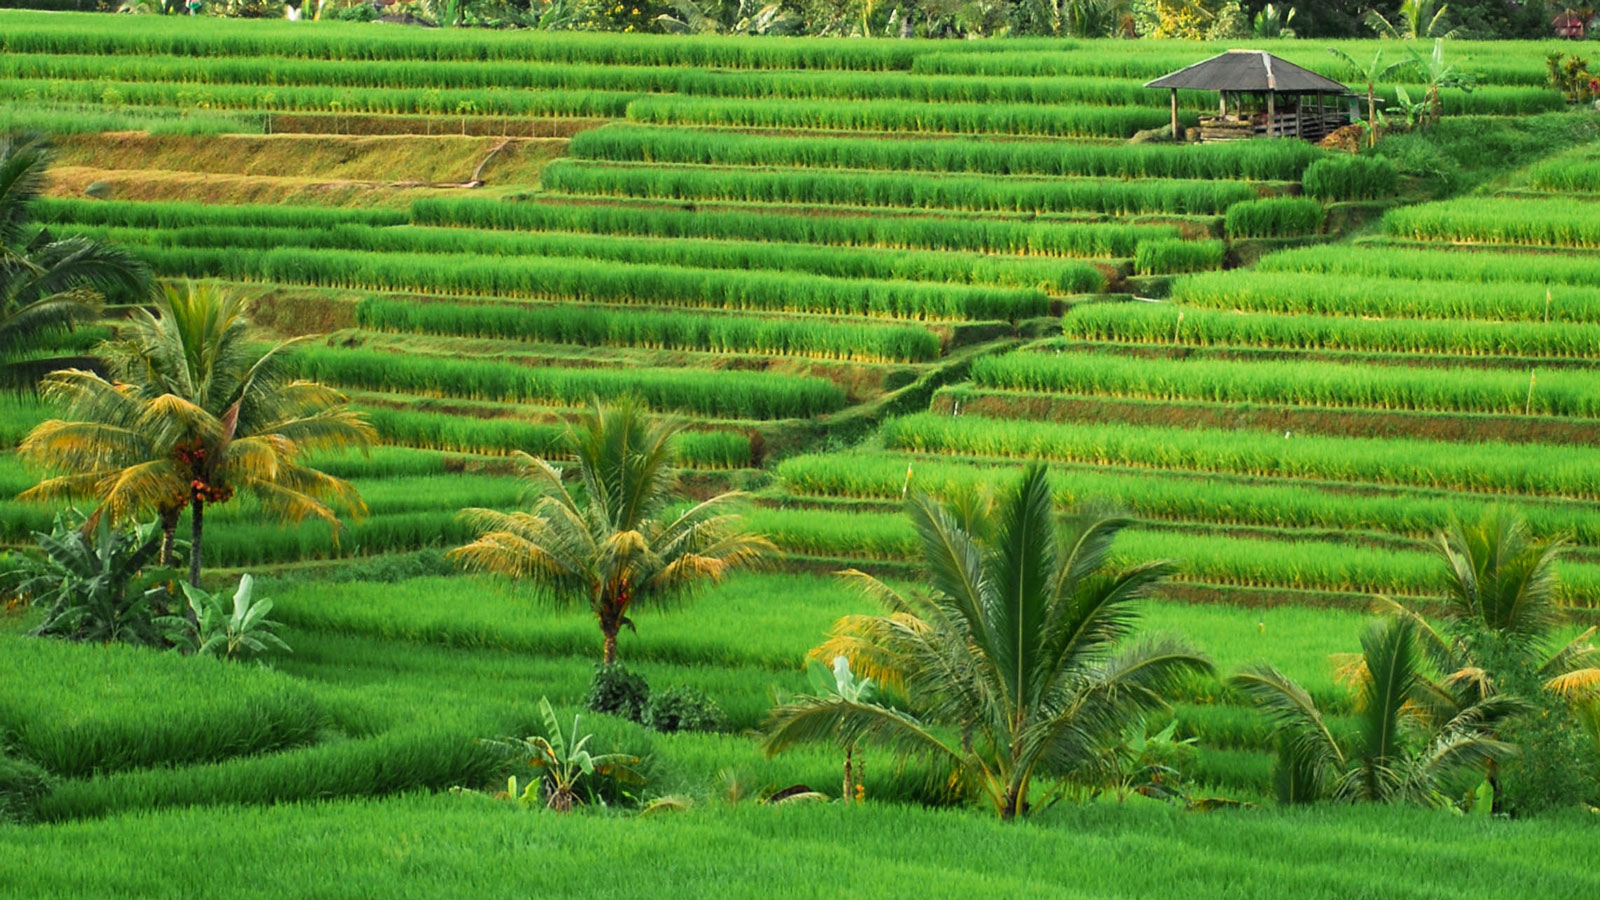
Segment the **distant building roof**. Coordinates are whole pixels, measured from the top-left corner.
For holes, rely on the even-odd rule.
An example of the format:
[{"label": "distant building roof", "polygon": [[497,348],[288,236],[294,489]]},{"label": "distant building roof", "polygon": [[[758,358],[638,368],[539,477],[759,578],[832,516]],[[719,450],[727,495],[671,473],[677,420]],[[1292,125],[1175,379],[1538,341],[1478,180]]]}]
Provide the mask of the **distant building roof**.
[{"label": "distant building roof", "polygon": [[1227,91],[1293,93],[1346,93],[1349,89],[1345,85],[1265,52],[1256,50],[1231,50],[1146,83],[1145,87]]}]

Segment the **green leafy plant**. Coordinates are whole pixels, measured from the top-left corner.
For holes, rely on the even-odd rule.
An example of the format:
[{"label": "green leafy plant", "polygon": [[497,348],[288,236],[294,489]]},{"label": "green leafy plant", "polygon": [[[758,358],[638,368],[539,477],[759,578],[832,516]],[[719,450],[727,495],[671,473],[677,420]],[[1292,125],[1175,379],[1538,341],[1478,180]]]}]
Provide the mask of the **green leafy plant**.
[{"label": "green leafy plant", "polygon": [[671,733],[683,731],[692,732],[710,732],[718,730],[723,726],[725,719],[718,704],[703,692],[686,686],[676,685],[652,694],[642,723],[657,731]]},{"label": "green leafy plant", "polygon": [[200,655],[214,656],[228,660],[239,660],[274,651],[292,652],[289,647],[276,633],[281,624],[267,618],[273,608],[273,600],[254,596],[254,579],[245,573],[229,601],[222,592],[213,593],[189,584],[181,585],[193,614],[192,618],[169,617],[162,623],[175,630],[175,639],[191,648]]},{"label": "green leafy plant", "polygon": [[586,748],[593,735],[579,735],[580,716],[574,716],[570,734],[564,736],[554,710],[546,697],[540,700],[540,711],[546,735],[483,741],[509,759],[522,763],[538,771],[523,787],[515,774],[507,782],[507,795],[525,808],[541,805],[554,811],[566,812],[581,804],[604,804],[608,781],[617,784],[644,784],[644,779],[637,769],[641,759],[624,754],[593,754]]},{"label": "green leafy plant", "polygon": [[631,671],[622,663],[603,664],[597,664],[584,707],[592,712],[613,715],[643,724],[650,707],[650,688],[644,676]]},{"label": "green leafy plant", "polygon": [[117,641],[151,645],[164,644],[164,636],[155,619],[165,613],[169,580],[175,573],[146,567],[155,561],[163,539],[154,523],[113,526],[107,517],[98,517],[86,526],[85,517],[75,510],[57,515],[51,533],[35,533],[41,556],[23,556],[18,566],[0,576],[0,588],[7,596],[44,609],[43,621],[32,631],[37,635],[98,642]]},{"label": "green leafy plant", "polygon": [[886,615],[845,617],[817,653],[824,660],[842,655],[898,702],[894,704],[835,693],[794,698],[771,712],[763,746],[770,755],[807,742],[877,743],[903,756],[921,755],[950,767],[956,779],[988,799],[1003,820],[1027,813],[1036,780],[1103,780],[1105,749],[1119,741],[1127,725],[1149,710],[1164,707],[1163,696],[1185,679],[1212,671],[1209,662],[1176,640],[1149,639],[1124,647],[1138,618],[1133,606],[1172,570],[1166,562],[1145,562],[1118,572],[1105,571],[1111,546],[1126,520],[1092,512],[1078,515],[1058,531],[1045,467],[1034,464],[977,529],[963,528],[956,514],[925,495],[913,499],[911,510],[931,588],[927,595],[903,594],[861,572],[846,575],[886,607]]}]

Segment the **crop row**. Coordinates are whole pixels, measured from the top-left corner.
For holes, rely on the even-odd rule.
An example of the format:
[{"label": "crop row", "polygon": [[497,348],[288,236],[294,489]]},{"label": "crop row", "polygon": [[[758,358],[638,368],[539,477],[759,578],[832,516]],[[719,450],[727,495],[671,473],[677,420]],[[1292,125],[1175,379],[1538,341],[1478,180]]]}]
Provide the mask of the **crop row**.
[{"label": "crop row", "polygon": [[166,83],[0,79],[0,100],[37,102],[98,103],[113,107],[122,105],[239,110],[394,114],[621,117],[637,94],[599,91],[547,91],[406,89],[378,88],[357,89],[310,86],[209,85]]},{"label": "crop row", "polygon": [[1130,257],[1141,240],[1178,238],[1179,230],[1171,225],[1083,224],[902,216],[888,217],[786,214],[778,211],[746,212],[730,210],[695,211],[663,206],[612,206],[508,202],[470,198],[423,198],[414,202],[411,213],[415,223],[518,230],[558,230],[589,234],[612,234],[670,238],[730,238],[798,244],[980,252],[1075,257]]},{"label": "crop row", "polygon": [[1270,347],[1302,350],[1359,351],[1453,354],[1490,357],[1503,356],[1585,358],[1600,356],[1600,324],[1427,320],[1370,320],[1344,316],[1241,314],[1227,310],[1179,309],[1164,303],[1098,303],[1075,306],[1063,322],[1063,334],[1079,340],[1229,347]]},{"label": "crop row", "polygon": [[902,450],[1213,472],[1255,477],[1302,478],[1426,487],[1462,491],[1600,498],[1600,475],[1569,447],[1526,444],[1513,446],[1497,443],[1455,444],[1414,440],[1316,436],[1284,437],[1268,433],[1224,430],[1000,421],[967,416],[953,417],[927,413],[891,420],[881,429],[886,448]]},{"label": "crop row", "polygon": [[1479,197],[1465,197],[1390,210],[1382,222],[1389,235],[1420,240],[1600,248],[1600,204],[1565,198],[1537,199],[1510,199]]},{"label": "crop row", "polygon": [[571,193],[690,200],[726,200],[748,202],[857,205],[883,207],[1037,213],[1079,211],[1119,215],[1149,213],[1217,215],[1231,205],[1260,196],[1251,184],[1232,181],[1162,179],[1120,180],[1070,179],[1046,181],[889,173],[752,171],[694,167],[664,168],[641,165],[602,165],[562,160],[548,166],[541,177],[544,188]]},{"label": "crop row", "polygon": [[509,233],[458,228],[385,228],[347,224],[326,229],[223,226],[153,230],[101,229],[97,235],[115,242],[177,247],[267,249],[290,246],[375,252],[528,257],[573,258],[708,269],[792,271],[836,278],[917,281],[1038,289],[1062,294],[1099,292],[1106,285],[1102,270],[1088,263],[986,255],[828,247],[787,246],[764,242],[689,240],[672,241],[563,232]]},{"label": "crop row", "polygon": [[904,325],[882,325],[860,322],[701,314],[565,304],[551,306],[433,303],[370,297],[358,302],[355,315],[361,327],[374,330],[537,341],[588,346],[621,346],[724,353],[753,353],[853,360],[916,362],[936,359],[942,348],[938,337],[923,327]]},{"label": "crop row", "polygon": [[826,379],[751,372],[634,368],[537,368],[512,365],[503,361],[405,355],[379,351],[305,347],[288,356],[291,368],[300,376],[341,386],[497,401],[540,401],[571,405],[586,404],[593,396],[608,399],[635,392],[659,410],[682,410],[710,416],[766,419],[810,416],[840,409],[845,401],[843,391]]},{"label": "crop row", "polygon": [[1291,249],[1267,255],[1256,262],[1257,271],[1313,273],[1379,279],[1401,279],[1477,283],[1510,282],[1566,284],[1600,287],[1600,268],[1595,259],[1548,254],[1538,255],[1482,249],[1459,251],[1440,249],[1389,247],[1380,245],[1356,249],[1340,246],[1319,246]]},{"label": "crop row", "polygon": [[1325,156],[1310,143],[1291,141],[1247,141],[1184,146],[1155,144],[1111,146],[1014,141],[1002,142],[956,139],[890,141],[843,137],[768,136],[671,128],[610,125],[576,134],[569,146],[569,154],[577,158],[625,162],[678,163],[737,166],[793,165],[826,168],[877,169],[901,172],[917,170],[971,174],[1067,176],[1120,178],[1147,177],[1205,179],[1297,180],[1308,164]]},{"label": "crop row", "polygon": [[[544,458],[552,458],[563,453],[566,424],[551,422],[528,422],[517,419],[462,416],[406,409],[363,406],[381,439],[391,444],[427,450],[496,455],[520,451]],[[702,469],[724,469],[748,467],[751,461],[750,439],[745,435],[727,431],[684,432],[676,439],[680,463],[686,467]],[[375,543],[373,531],[358,533],[369,552],[382,552],[428,545],[427,541],[407,544],[386,540]],[[460,503],[448,510],[452,513],[465,506],[490,504]]]},{"label": "crop row", "polygon": [[651,265],[627,265],[582,259],[411,254],[281,248],[271,250],[166,248],[145,246],[136,250],[158,273],[177,276],[211,276],[371,290],[412,291],[748,310],[804,312],[944,320],[1025,318],[1044,314],[1049,309],[1049,297],[1036,290],[988,288],[907,282],[835,279],[793,273],[710,270]]},{"label": "crop row", "polygon": [[[626,116],[631,121],[654,124],[969,134],[1008,134],[1061,137],[1123,137],[1170,122],[1170,112],[1160,105],[1138,106],[1050,105],[981,103],[918,103],[899,101],[833,101],[722,99],[668,96],[644,96],[626,104]],[[1196,124],[1197,114],[1186,110],[1179,118],[1186,125]]]},{"label": "crop row", "polygon": [[1535,413],[1548,415],[1600,417],[1600,380],[1589,370],[1540,371],[1535,377],[1520,371],[1332,364],[1324,362],[1138,359],[1106,354],[1020,352],[977,359],[969,376],[979,386],[1000,389],[1223,403],[1273,404],[1509,414]]},{"label": "crop row", "polygon": [[[1257,527],[1358,530],[1429,539],[1455,521],[1474,521],[1500,500],[1465,495],[1424,495],[1399,486],[1387,492],[1326,490],[1305,485],[1130,473],[1094,467],[1055,466],[1050,475],[1057,504],[1067,507],[1104,500],[1143,518]],[[978,466],[969,461],[861,452],[790,457],[775,469],[789,493],[801,496],[899,502],[907,487],[946,498],[975,489],[995,490],[1015,480],[1015,466]],[[1584,545],[1600,545],[1600,508],[1586,503],[1526,503],[1518,506],[1538,535],[1549,537],[1567,533]]]},{"label": "crop row", "polygon": [[405,224],[408,218],[404,211],[378,208],[360,209],[314,206],[223,205],[168,201],[139,202],[108,200],[88,200],[42,197],[30,203],[29,216],[36,221],[53,224],[72,224],[164,230],[203,227],[307,229],[326,229],[341,225],[391,226]]},{"label": "crop row", "polygon": [[0,133],[39,133],[55,135],[82,134],[127,131],[142,131],[155,135],[178,134],[182,135],[262,133],[265,129],[265,116],[260,114],[160,107],[143,107],[110,109],[99,104],[42,103],[13,100],[0,107]]},{"label": "crop row", "polygon": [[1241,274],[1229,272],[1197,274],[1184,278],[1173,286],[1171,298],[1184,306],[1293,314],[1432,319],[1482,319],[1515,322],[1595,323],[1600,320],[1600,288],[1507,282],[1482,283],[1465,290],[1459,285],[1446,282],[1335,276],[1286,272]]},{"label": "crop row", "polygon": [[[1242,540],[1238,538],[1130,529],[1118,535],[1109,557],[1112,568],[1151,559],[1174,560],[1177,580],[1253,588],[1280,588],[1361,593],[1426,595],[1440,592],[1439,564],[1433,555],[1424,551],[1384,550],[1356,545],[1306,541]],[[903,515],[875,515],[856,512],[836,512],[761,510],[750,515],[751,524],[768,535],[779,548],[791,553],[845,559],[914,559],[922,544],[910,522]],[[1589,597],[1600,584],[1600,572],[1591,566],[1569,564],[1559,568],[1567,597]]]}]

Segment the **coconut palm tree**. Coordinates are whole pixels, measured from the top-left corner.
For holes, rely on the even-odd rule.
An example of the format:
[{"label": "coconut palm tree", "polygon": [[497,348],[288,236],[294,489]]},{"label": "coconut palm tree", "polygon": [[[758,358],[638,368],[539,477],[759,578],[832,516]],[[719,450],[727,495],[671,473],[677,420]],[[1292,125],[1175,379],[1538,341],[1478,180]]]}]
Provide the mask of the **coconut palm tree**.
[{"label": "coconut palm tree", "polygon": [[1251,699],[1274,723],[1280,747],[1275,779],[1280,800],[1289,804],[1331,799],[1359,802],[1405,801],[1431,806],[1449,805],[1448,787],[1514,752],[1514,748],[1491,737],[1495,724],[1521,707],[1508,695],[1466,698],[1427,678],[1417,645],[1415,620],[1401,616],[1376,622],[1362,638],[1358,729],[1352,741],[1340,742],[1308,692],[1272,666],[1250,668],[1231,679],[1231,684]]},{"label": "coconut palm tree", "polygon": [[44,231],[29,234],[28,209],[42,191],[54,153],[44,139],[26,137],[0,141],[0,387],[12,390],[31,390],[41,375],[68,363],[63,357],[38,356],[38,348],[75,325],[98,317],[105,292],[118,292],[139,298],[147,295],[151,283],[146,267],[118,248],[80,237],[57,240]]},{"label": "coconut palm tree", "polygon": [[1376,49],[1372,62],[1364,66],[1343,50],[1335,47],[1328,47],[1329,52],[1358,73],[1358,80],[1366,82],[1366,89],[1368,118],[1369,147],[1376,145],[1377,133],[1376,83],[1386,81],[1416,64],[1410,59],[1384,65],[1382,48]]},{"label": "coconut palm tree", "polygon": [[885,696],[880,701],[833,692],[795,698],[771,712],[763,742],[768,755],[804,742],[877,743],[903,755],[921,755],[949,765],[959,781],[987,797],[1002,820],[1026,813],[1035,781],[1051,778],[1099,781],[1127,727],[1155,707],[1179,681],[1212,670],[1208,661],[1176,640],[1150,639],[1125,646],[1137,619],[1135,604],[1172,571],[1169,563],[1151,561],[1116,572],[1106,570],[1113,539],[1127,521],[1093,512],[1077,515],[1058,531],[1045,467],[1028,468],[1017,488],[995,504],[992,521],[975,530],[962,525],[956,512],[923,495],[911,501],[911,515],[920,539],[929,592],[905,595],[860,572],[844,573],[885,606],[885,615],[842,618],[816,655],[826,660],[843,655],[854,671],[873,679]]},{"label": "coconut palm tree", "polygon": [[1549,642],[1554,629],[1564,620],[1555,565],[1568,544],[1563,538],[1535,541],[1525,519],[1511,509],[1492,508],[1475,524],[1456,523],[1436,538],[1436,551],[1441,562],[1441,585],[1446,600],[1444,629],[1435,629],[1419,612],[1389,598],[1379,598],[1377,608],[1413,621],[1421,647],[1435,667],[1457,681],[1477,685],[1476,692],[1486,697],[1496,692],[1500,678],[1531,675],[1551,693],[1576,701],[1600,697],[1600,651],[1592,643],[1598,629],[1591,627],[1556,649]]},{"label": "coconut palm tree", "polygon": [[301,458],[311,451],[369,446],[376,435],[363,416],[349,410],[344,395],[318,384],[283,377],[283,352],[296,341],[283,342],[263,352],[251,343],[244,299],[213,286],[189,284],[180,288],[167,285],[154,313],[139,309],[117,339],[101,348],[112,377],[72,368],[47,375],[40,390],[65,408],[65,417],[40,423],[23,441],[18,452],[33,462],[61,472],[24,493],[27,499],[90,495],[101,502],[96,514],[118,519],[148,511],[157,512],[165,535],[163,561],[170,557],[179,514],[187,507],[191,516],[189,581],[198,587],[206,509],[243,491],[289,522],[316,516],[338,527],[335,505],[356,516],[366,509],[352,486],[304,464]]},{"label": "coconut palm tree", "polygon": [[675,492],[676,436],[682,427],[672,422],[652,419],[642,399],[626,397],[606,407],[597,402],[564,436],[565,449],[575,461],[582,492],[568,491],[560,471],[548,461],[523,453],[516,454],[521,474],[537,497],[530,511],[505,512],[470,508],[462,514],[482,530],[478,539],[448,554],[465,568],[527,580],[548,589],[556,603],[584,602],[595,616],[603,637],[603,664],[616,663],[618,635],[623,627],[637,630],[629,614],[640,605],[681,598],[707,582],[717,582],[729,571],[758,563],[774,549],[764,537],[742,531],[740,516],[728,510],[742,495],[736,492],[718,495],[679,512],[670,508]]}]

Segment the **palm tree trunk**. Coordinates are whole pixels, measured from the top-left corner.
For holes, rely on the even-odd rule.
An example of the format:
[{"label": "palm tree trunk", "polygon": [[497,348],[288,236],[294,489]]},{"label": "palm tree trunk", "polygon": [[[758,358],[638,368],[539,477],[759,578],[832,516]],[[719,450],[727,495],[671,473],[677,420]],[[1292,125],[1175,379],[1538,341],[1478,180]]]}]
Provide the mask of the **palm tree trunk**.
[{"label": "palm tree trunk", "polygon": [[1369,148],[1375,147],[1377,130],[1377,123],[1375,109],[1375,87],[1373,83],[1369,81],[1368,90],[1368,108],[1369,116],[1368,120],[1369,128]]},{"label": "palm tree trunk", "polygon": [[853,801],[854,785],[852,768],[853,756],[853,747],[846,747],[846,751],[843,772],[843,789],[840,802],[848,804]]},{"label": "palm tree trunk", "polygon": [[608,666],[616,664],[617,658],[617,632],[615,628],[603,628],[604,641],[603,650],[603,665]]},{"label": "palm tree trunk", "polygon": [[1007,789],[1002,799],[1000,814],[1002,821],[1011,821],[1017,818],[1020,804],[1020,792],[1018,784],[1011,784]]},{"label": "palm tree trunk", "polygon": [[189,563],[189,581],[192,586],[199,587],[202,555],[204,509],[205,501],[196,497],[191,506],[192,520],[191,545]]},{"label": "palm tree trunk", "polygon": [[160,526],[162,534],[162,541],[160,551],[159,564],[164,567],[171,565],[175,548],[175,537],[180,509],[169,510],[163,509],[160,513]]}]

